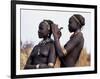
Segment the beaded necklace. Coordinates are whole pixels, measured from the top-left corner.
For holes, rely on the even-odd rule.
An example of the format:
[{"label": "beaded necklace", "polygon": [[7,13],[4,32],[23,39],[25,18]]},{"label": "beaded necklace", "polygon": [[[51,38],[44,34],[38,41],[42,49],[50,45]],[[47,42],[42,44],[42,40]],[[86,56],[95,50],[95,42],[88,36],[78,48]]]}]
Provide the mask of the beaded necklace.
[{"label": "beaded necklace", "polygon": [[[52,41],[51,40],[50,38],[45,39],[47,40],[43,40],[38,44],[41,46],[43,46]],[[38,47],[38,55],[40,55],[40,47]]]}]

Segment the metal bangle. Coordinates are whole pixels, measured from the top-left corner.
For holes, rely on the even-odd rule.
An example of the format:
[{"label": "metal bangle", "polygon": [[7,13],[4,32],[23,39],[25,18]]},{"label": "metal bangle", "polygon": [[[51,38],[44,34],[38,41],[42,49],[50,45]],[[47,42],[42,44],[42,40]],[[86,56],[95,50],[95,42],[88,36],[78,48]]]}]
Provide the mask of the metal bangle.
[{"label": "metal bangle", "polygon": [[40,65],[38,63],[36,66],[36,69],[38,69]]}]

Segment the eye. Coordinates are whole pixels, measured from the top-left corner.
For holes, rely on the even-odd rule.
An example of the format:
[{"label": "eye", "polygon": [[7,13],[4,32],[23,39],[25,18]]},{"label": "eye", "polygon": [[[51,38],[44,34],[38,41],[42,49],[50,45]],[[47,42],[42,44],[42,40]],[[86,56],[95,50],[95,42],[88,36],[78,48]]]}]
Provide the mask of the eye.
[{"label": "eye", "polygon": [[39,27],[39,30],[43,30],[43,26],[41,24]]}]

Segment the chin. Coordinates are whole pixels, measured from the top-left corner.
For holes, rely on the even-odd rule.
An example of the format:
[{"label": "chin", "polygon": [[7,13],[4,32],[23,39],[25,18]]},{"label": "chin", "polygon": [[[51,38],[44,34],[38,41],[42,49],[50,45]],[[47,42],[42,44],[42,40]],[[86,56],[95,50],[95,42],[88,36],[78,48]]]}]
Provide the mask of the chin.
[{"label": "chin", "polygon": [[40,37],[38,38],[42,38],[44,37]]},{"label": "chin", "polygon": [[69,29],[69,32],[73,32],[73,30],[71,29]]},{"label": "chin", "polygon": [[71,28],[69,28],[69,32],[75,32],[76,30],[77,29]]},{"label": "chin", "polygon": [[72,31],[68,31],[71,33],[72,33]]}]

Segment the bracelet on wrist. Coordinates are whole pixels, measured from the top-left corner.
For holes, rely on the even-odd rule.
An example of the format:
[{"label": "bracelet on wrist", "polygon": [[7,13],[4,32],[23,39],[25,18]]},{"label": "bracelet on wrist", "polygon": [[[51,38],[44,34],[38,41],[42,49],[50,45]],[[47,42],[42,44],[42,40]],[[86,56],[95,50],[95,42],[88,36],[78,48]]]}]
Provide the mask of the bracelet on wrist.
[{"label": "bracelet on wrist", "polygon": [[38,63],[36,66],[36,69],[38,69],[40,65]]}]

